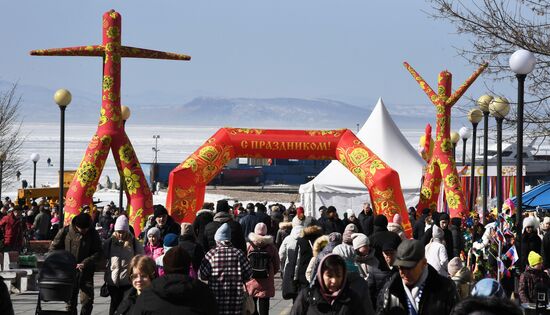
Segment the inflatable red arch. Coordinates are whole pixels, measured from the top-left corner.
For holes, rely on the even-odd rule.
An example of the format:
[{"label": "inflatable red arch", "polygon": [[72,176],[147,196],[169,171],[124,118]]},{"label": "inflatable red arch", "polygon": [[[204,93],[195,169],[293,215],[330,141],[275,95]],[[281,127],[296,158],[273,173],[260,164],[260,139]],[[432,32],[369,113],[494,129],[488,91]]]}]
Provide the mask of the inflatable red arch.
[{"label": "inflatable red arch", "polygon": [[289,158],[315,160],[338,160],[345,166],[368,188],[372,202],[378,214],[383,214],[391,221],[395,213],[400,213],[403,220],[403,225],[407,235],[411,235],[411,226],[409,221],[398,174],[369,149],[349,129],[331,130],[275,130],[232,128],[221,128],[190,156],[170,173],[166,205],[170,214],[177,222],[191,222],[195,217],[195,213],[203,206],[206,184],[214,178],[231,159],[238,157],[271,158]]}]

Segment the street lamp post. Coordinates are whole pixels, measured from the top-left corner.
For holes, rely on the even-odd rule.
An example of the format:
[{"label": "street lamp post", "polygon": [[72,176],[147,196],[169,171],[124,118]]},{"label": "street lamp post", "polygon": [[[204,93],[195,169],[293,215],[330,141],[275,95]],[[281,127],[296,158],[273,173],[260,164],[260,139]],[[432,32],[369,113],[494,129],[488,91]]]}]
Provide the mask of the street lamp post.
[{"label": "street lamp post", "polygon": [[477,101],[478,106],[483,113],[484,129],[483,139],[484,143],[483,162],[482,192],[483,221],[481,222],[485,223],[485,217],[488,212],[487,202],[488,190],[488,129],[489,119],[488,121],[490,111],[489,110],[489,103],[493,100],[493,96],[487,95],[482,95]]},{"label": "street lamp post", "polygon": [[458,132],[452,131],[450,137],[451,137],[451,141],[453,146],[453,157],[456,164],[456,148],[457,144],[460,139],[460,136]]},{"label": "street lamp post", "polygon": [[3,164],[6,159],[6,153],[4,152],[0,152],[0,196],[1,198],[2,189],[3,171]]},{"label": "street lamp post", "polygon": [[64,210],[63,212],[64,204],[64,159],[65,125],[65,109],[70,103],[72,99],[72,95],[68,90],[64,89],[58,89],[54,95],[54,99],[55,103],[59,106],[60,110],[60,146],[59,179],[59,208],[60,222],[64,222]]},{"label": "street lamp post", "polygon": [[152,191],[155,192],[156,188],[155,182],[156,184],[157,170],[157,165],[158,161],[157,159],[159,150],[158,147],[158,140],[160,137],[160,135],[153,135],[153,137],[155,140],[155,145],[152,149],[154,152],[153,169],[151,179]]},{"label": "street lamp post", "polygon": [[508,100],[503,97],[496,97],[490,102],[489,109],[491,114],[495,119],[497,123],[497,210],[499,214],[502,209],[503,200],[502,185],[502,124],[503,120],[509,112],[510,109]]},{"label": "street lamp post", "polygon": [[524,85],[527,74],[532,72],[536,63],[536,59],[532,52],[521,49],[512,54],[509,60],[510,69],[515,73],[518,80],[518,93],[517,124],[516,171],[516,213],[517,239],[521,241],[522,219],[522,204],[523,182],[523,123],[524,101]]},{"label": "street lamp post", "polygon": [[33,163],[33,188],[36,188],[36,167],[37,163],[40,159],[40,155],[37,153],[32,153],[30,157],[30,158]]},{"label": "street lamp post", "polygon": [[[120,185],[119,190],[120,188],[119,195],[119,208],[121,212],[123,209],[123,197],[124,177],[123,171],[124,170],[120,169]],[[130,107],[123,105],[121,107],[121,115],[123,122],[123,128],[125,128],[126,121],[128,120],[131,115]]]},{"label": "street lamp post", "polygon": [[468,114],[468,120],[472,123],[473,131],[472,151],[471,158],[470,191],[469,210],[473,212],[474,206],[475,196],[474,192],[475,188],[475,172],[476,138],[477,128],[478,124],[481,120],[483,118],[483,114],[481,110],[475,108],[470,110]]},{"label": "street lamp post", "polygon": [[462,163],[463,166],[467,164],[465,164],[466,154],[466,145],[468,138],[472,137],[471,136],[471,132],[468,127],[463,127],[459,129],[459,134],[461,138],[463,141]]}]

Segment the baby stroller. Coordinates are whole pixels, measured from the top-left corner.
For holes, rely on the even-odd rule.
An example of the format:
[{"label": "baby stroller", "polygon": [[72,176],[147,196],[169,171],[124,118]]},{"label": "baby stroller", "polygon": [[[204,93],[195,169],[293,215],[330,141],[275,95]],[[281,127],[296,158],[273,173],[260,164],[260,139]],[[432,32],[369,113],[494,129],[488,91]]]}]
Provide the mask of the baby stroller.
[{"label": "baby stroller", "polygon": [[77,284],[78,279],[78,275],[76,267],[76,259],[72,254],[64,250],[57,250],[48,254],[38,275],[38,286],[39,290],[36,311],[36,315],[59,314],[76,314],[76,305],[73,305],[71,310],[65,311],[52,311],[42,310],[41,305],[41,301],[47,302],[52,301],[62,301],[66,303],[70,302],[73,295],[73,290]]}]

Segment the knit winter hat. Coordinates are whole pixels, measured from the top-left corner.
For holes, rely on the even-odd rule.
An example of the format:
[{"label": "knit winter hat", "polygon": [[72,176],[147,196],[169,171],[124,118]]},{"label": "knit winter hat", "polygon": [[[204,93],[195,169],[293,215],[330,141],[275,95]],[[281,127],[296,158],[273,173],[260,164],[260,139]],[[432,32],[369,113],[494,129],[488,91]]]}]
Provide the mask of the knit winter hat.
[{"label": "knit winter hat", "polygon": [[346,212],[348,218],[353,217],[355,217],[355,214],[353,210],[351,209],[347,209]]},{"label": "knit winter hat", "polygon": [[342,241],[346,244],[352,244],[352,234],[356,233],[358,232],[357,227],[353,224],[351,223],[346,226],[342,236]]},{"label": "knit winter hat", "polygon": [[178,245],[178,235],[174,233],[170,233],[166,235],[165,235],[163,244],[165,248],[166,247],[174,247]]},{"label": "knit winter hat", "polygon": [[369,246],[370,244],[368,237],[365,234],[361,233],[354,233],[351,235],[353,242],[352,240],[354,250],[356,250],[364,246]]},{"label": "knit winter hat", "polygon": [[441,213],[439,216],[439,222],[443,220],[449,221],[450,220],[450,216],[446,213]]},{"label": "knit winter hat", "polygon": [[401,225],[402,223],[402,219],[400,215],[401,214],[396,213],[393,218],[393,223],[395,223]]},{"label": "knit winter hat", "polygon": [[167,209],[163,206],[159,204],[155,205],[154,206],[154,218],[159,217],[163,215],[167,215],[168,214]]},{"label": "knit winter hat", "polygon": [[534,267],[537,265],[542,263],[543,261],[542,256],[537,253],[534,251],[530,251],[528,255],[528,259],[529,265],[530,267]]},{"label": "knit winter hat", "polygon": [[267,226],[265,223],[261,222],[260,222],[256,224],[254,231],[254,233],[261,236],[265,236],[267,233]]},{"label": "knit winter hat", "polygon": [[187,222],[185,222],[181,224],[181,236],[194,236],[194,231],[192,226],[193,225]]},{"label": "knit winter hat", "polygon": [[374,219],[374,226],[383,227],[387,227],[388,223],[388,219],[383,215],[376,215]]},{"label": "knit winter hat", "polygon": [[151,227],[151,228],[147,230],[147,236],[152,235],[156,236],[157,239],[161,238],[160,237],[160,229],[156,227]]},{"label": "knit winter hat", "polygon": [[432,238],[436,238],[440,240],[444,240],[444,233],[442,229],[436,225],[435,224],[432,228]]},{"label": "knit winter hat", "polygon": [[227,241],[231,239],[231,230],[228,224],[226,223],[225,223],[221,225],[216,232],[214,237],[215,241],[219,242],[223,241]]},{"label": "knit winter hat", "polygon": [[92,220],[90,215],[86,213],[81,212],[81,213],[74,217],[72,223],[77,227],[83,229],[89,228],[91,226]]},{"label": "knit winter hat", "polygon": [[530,226],[535,228],[536,226],[536,222],[534,218],[532,217],[528,217],[523,220],[523,227],[525,228]]},{"label": "knit winter hat", "polygon": [[448,269],[447,267],[450,276],[452,277],[453,276],[461,269],[462,269],[464,265],[459,257],[454,257],[454,258],[450,260],[448,264]]},{"label": "knit winter hat", "polygon": [[499,282],[494,279],[490,278],[484,278],[476,283],[471,293],[472,296],[485,297],[490,297],[505,298],[505,293],[502,287]]},{"label": "knit winter hat", "polygon": [[189,274],[189,268],[191,260],[188,253],[180,246],[176,246],[176,247],[169,249],[163,257],[163,267],[165,274],[181,274],[185,275]]},{"label": "knit winter hat", "polygon": [[116,220],[114,227],[114,231],[129,231],[129,226],[128,219],[126,216],[122,215],[120,215]]}]

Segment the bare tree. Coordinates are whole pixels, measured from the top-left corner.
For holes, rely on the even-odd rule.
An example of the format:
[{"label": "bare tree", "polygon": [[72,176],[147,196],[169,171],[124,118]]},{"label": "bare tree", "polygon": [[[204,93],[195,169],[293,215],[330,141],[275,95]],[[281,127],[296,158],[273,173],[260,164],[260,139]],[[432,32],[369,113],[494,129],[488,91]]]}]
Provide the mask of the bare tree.
[{"label": "bare tree", "polygon": [[0,151],[6,153],[6,160],[3,164],[2,181],[2,187],[9,187],[13,182],[17,172],[21,169],[23,162],[19,157],[24,139],[21,130],[22,123],[19,118],[19,112],[21,101],[21,97],[16,95],[17,85],[16,83],[12,87],[5,91],[0,91]]},{"label": "bare tree", "polygon": [[[526,79],[526,96],[524,120],[525,135],[531,139],[550,136],[550,25],[547,20],[550,12],[550,1],[544,0],[484,0],[480,1],[440,0],[428,0],[432,5],[433,11],[428,13],[434,18],[448,20],[455,26],[458,33],[469,36],[471,44],[467,47],[455,47],[460,55],[476,65],[484,61],[489,61],[488,74],[496,80],[515,80],[515,75],[509,68],[508,60],[512,53],[520,48],[534,52],[537,58],[537,64],[534,71]],[[512,112],[505,122],[508,128],[515,127],[516,116],[514,103],[515,99],[510,99]],[[490,91],[498,96],[498,92]]]}]

